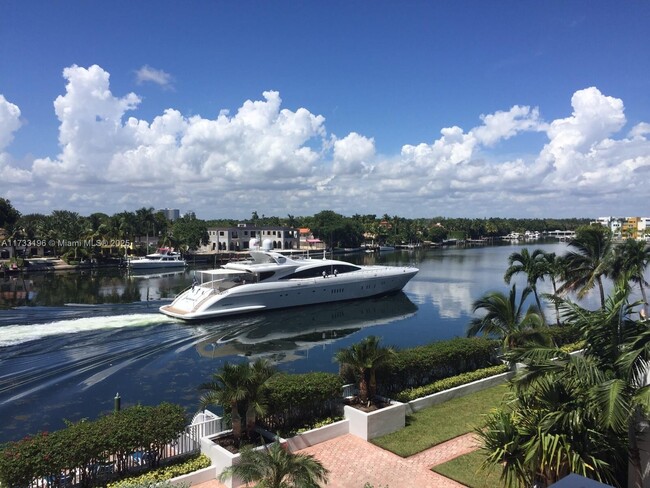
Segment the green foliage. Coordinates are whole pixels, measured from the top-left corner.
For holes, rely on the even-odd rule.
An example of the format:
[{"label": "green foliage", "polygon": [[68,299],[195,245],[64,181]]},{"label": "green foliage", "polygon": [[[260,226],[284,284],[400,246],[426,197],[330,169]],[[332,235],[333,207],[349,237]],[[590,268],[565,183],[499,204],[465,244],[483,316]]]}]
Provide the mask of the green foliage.
[{"label": "green foliage", "polygon": [[206,244],[209,242],[209,238],[205,221],[188,216],[185,216],[174,221],[173,226],[173,240],[180,246],[185,249],[194,250],[198,248],[201,244]]},{"label": "green foliage", "polygon": [[475,381],[507,372],[509,369],[508,365],[503,364],[464,373],[451,377],[436,381],[428,385],[415,388],[410,388],[399,393],[394,398],[401,402],[408,402],[429,395],[469,383]]},{"label": "green foliage", "polygon": [[316,372],[301,374],[276,374],[267,382],[268,408],[269,414],[260,421],[268,430],[284,433],[294,431],[306,425],[311,425],[313,422],[335,416],[340,408],[341,392],[343,381],[339,375],[331,373]]},{"label": "green foliage", "polygon": [[198,456],[181,463],[165,466],[137,476],[126,478],[122,480],[108,484],[106,488],[146,488],[155,486],[159,487],[172,486],[163,482],[173,478],[197,471],[201,469],[211,466],[211,461],[206,455],[202,454]]},{"label": "green foliage", "polygon": [[115,473],[119,475],[127,471],[126,461],[129,455],[137,450],[146,449],[154,454],[149,461],[150,466],[157,466],[161,457],[163,447],[175,439],[184,429],[186,422],[183,408],[177,405],[164,403],[153,407],[137,406],[104,416],[95,421],[69,422],[66,428],[50,433],[42,432],[15,442],[6,443],[0,451],[0,483],[9,486],[27,486],[34,478],[42,478],[68,472],[73,469],[80,473],[83,486],[92,486],[98,482],[91,467],[111,456],[117,460]]},{"label": "green foliage", "polygon": [[246,446],[240,450],[241,458],[238,464],[226,468],[218,478],[223,481],[234,476],[240,477],[244,483],[255,482],[255,486],[267,488],[320,488],[321,484],[327,482],[329,471],[316,459],[312,456],[299,453],[292,453],[276,442],[262,449],[252,449],[251,446]]},{"label": "green foliage", "polygon": [[386,365],[377,371],[377,377],[378,391],[385,396],[390,396],[405,389],[422,386],[447,377],[497,364],[497,355],[498,341],[482,338],[456,338],[451,340],[437,342],[430,344],[413,348],[401,350],[389,359]]},{"label": "green foliage", "polygon": [[363,228],[360,223],[352,219],[347,218],[330,210],[324,210],[314,216],[311,225],[311,230],[314,236],[326,242],[329,247],[357,247],[362,243],[363,237]]},{"label": "green foliage", "polygon": [[548,328],[548,333],[550,337],[554,344],[560,347],[566,345],[575,343],[579,341],[581,337],[580,329],[571,325],[566,325],[564,326],[552,326]]},{"label": "green foliage", "polygon": [[14,208],[9,199],[0,198],[0,227],[11,231],[15,223],[19,220],[20,216],[20,212]]},{"label": "green foliage", "polygon": [[302,428],[298,429],[296,433],[300,433],[319,428],[332,424],[339,421],[344,420],[345,416],[338,416],[334,417],[330,417],[317,421],[311,423],[302,427]]}]

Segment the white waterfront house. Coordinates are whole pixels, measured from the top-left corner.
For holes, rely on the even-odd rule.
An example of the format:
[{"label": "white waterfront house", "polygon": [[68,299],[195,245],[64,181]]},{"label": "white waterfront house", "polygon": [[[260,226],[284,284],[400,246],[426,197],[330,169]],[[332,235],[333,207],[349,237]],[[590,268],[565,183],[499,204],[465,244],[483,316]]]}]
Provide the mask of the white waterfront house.
[{"label": "white waterfront house", "polygon": [[270,226],[258,227],[252,224],[246,223],[241,223],[236,226],[230,227],[212,227],[208,228],[209,241],[207,245],[200,248],[201,252],[238,251],[244,251],[250,249],[250,243],[251,239],[257,239],[258,242],[271,241],[273,249],[282,250],[293,250],[300,249],[300,241],[298,229],[288,227],[274,226]]}]

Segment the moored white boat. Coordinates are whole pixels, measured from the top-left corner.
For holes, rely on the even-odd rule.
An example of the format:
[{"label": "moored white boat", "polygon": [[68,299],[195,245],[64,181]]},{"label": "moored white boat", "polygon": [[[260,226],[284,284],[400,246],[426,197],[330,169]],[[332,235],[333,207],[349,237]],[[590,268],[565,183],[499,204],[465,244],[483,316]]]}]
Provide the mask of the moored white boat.
[{"label": "moored white boat", "polygon": [[180,268],[186,266],[186,262],[178,252],[174,252],[168,249],[159,249],[157,253],[149,254],[142,258],[136,258],[128,261],[128,267],[135,270],[169,268]]},{"label": "moored white boat", "polygon": [[160,311],[169,316],[186,320],[196,320],[265,310],[356,299],[380,295],[401,290],[419,271],[414,267],[374,266],[360,266],[334,259],[289,258],[266,247],[266,250],[251,250],[251,260],[231,262],[218,269],[198,272],[200,279],[178,296],[171,304],[160,307]]}]

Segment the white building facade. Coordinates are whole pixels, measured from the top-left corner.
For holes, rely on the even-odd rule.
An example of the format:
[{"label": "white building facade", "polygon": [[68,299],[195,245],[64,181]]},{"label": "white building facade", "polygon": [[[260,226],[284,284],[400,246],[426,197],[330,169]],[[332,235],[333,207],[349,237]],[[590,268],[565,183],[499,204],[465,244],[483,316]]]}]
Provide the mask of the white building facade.
[{"label": "white building facade", "polygon": [[293,250],[300,249],[300,241],[298,229],[286,227],[257,227],[246,223],[233,227],[212,227],[208,228],[209,243],[200,250],[204,252],[214,252],[245,251],[251,248],[250,244],[252,239],[256,239],[260,245],[265,241],[270,241],[273,249],[282,250]]}]

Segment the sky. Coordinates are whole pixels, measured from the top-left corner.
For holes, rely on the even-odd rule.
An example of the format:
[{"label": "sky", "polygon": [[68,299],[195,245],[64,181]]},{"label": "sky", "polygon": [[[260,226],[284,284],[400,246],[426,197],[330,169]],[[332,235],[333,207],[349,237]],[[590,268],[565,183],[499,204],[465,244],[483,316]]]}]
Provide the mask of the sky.
[{"label": "sky", "polygon": [[23,214],[70,210],[86,215],[96,212],[113,213],[147,207],[194,211],[199,218],[249,218],[255,211],[261,216],[306,216],[330,209],[347,216],[368,214],[410,217],[507,217],[520,218],[624,216],[650,216],[650,1],[506,1],[302,1],[116,0],[102,3],[78,0],[1,0],[0,5],[0,194]]}]

